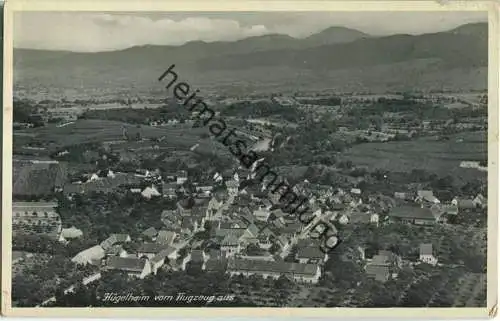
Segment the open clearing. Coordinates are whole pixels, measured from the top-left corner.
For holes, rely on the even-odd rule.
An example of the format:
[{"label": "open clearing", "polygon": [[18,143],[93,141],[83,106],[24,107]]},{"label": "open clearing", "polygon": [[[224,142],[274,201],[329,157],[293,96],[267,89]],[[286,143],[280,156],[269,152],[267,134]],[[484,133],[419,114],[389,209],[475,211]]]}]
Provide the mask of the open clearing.
[{"label": "open clearing", "polygon": [[34,141],[41,142],[48,144],[53,144],[58,147],[95,142],[111,141],[123,139],[123,131],[126,130],[132,137],[139,132],[142,138],[159,138],[164,136],[166,141],[170,142],[176,146],[189,148],[200,141],[200,135],[208,131],[203,128],[193,128],[189,125],[178,125],[170,127],[153,127],[144,125],[138,126],[116,121],[100,120],[90,119],[88,120],[79,120],[66,126],[60,127],[53,125],[19,131],[15,134],[31,137]]},{"label": "open clearing", "polygon": [[356,165],[362,165],[367,166],[372,169],[381,169],[398,172],[408,172],[414,169],[421,169],[441,175],[450,175],[467,180],[471,178],[486,178],[486,172],[481,172],[475,169],[467,169],[459,167],[461,161],[477,161],[486,160],[487,156],[487,144],[486,133],[482,131],[480,132],[469,132],[452,135],[448,141],[440,141],[432,137],[425,137],[410,141],[398,141],[382,143],[366,143],[355,146],[345,152],[344,157],[350,160]]}]

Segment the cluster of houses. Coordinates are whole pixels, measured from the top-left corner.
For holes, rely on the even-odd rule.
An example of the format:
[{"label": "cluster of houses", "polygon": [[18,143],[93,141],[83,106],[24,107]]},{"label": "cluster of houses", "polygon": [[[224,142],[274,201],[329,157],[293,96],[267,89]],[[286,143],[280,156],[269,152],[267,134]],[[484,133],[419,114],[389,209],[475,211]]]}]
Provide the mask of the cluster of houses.
[{"label": "cluster of houses", "polygon": [[[187,196],[191,194],[183,185],[188,179],[186,170],[181,170],[173,175],[169,175],[162,177],[158,169],[150,171],[145,169],[139,169],[132,173],[124,173],[118,172],[116,173],[111,170],[102,170],[84,175],[80,178],[64,185],[63,192],[70,198],[76,194],[81,194],[93,192],[108,193],[116,192],[118,189],[127,190],[135,194],[140,194],[143,198],[148,199],[155,197],[164,197],[173,199],[177,198],[179,194]],[[207,198],[211,196],[214,187],[210,185],[202,185],[194,183],[196,191],[196,196],[202,198]]]},{"label": "cluster of houses", "polygon": [[150,243],[145,243],[137,249],[135,253],[128,253],[124,248],[125,244],[131,242],[131,237],[127,234],[113,234],[99,244],[82,251],[72,258],[72,262],[81,265],[91,264],[99,267],[106,271],[121,271],[126,273],[131,276],[142,278],[152,273],[156,273],[158,269],[165,263],[165,259],[170,259],[175,260],[179,250],[183,247],[181,244],[174,244],[169,241],[165,243],[160,242]]},{"label": "cluster of houses", "polygon": [[[237,274],[248,275],[254,274],[275,277],[285,275],[299,282],[317,283],[319,279],[322,265],[328,258],[319,248],[319,242],[314,244],[302,233],[306,227],[293,216],[286,213],[278,206],[264,198],[255,197],[252,188],[239,190],[239,175],[226,176],[218,174],[213,177],[227,187],[213,192],[208,188],[198,187],[191,197],[178,200],[176,209],[165,209],[160,215],[164,227],[159,230],[153,227],[147,228],[135,242],[141,244],[133,253],[129,253],[123,248],[125,243],[131,242],[130,235],[114,234],[99,244],[77,254],[72,260],[78,264],[94,264],[106,270],[122,270],[133,276],[142,278],[163,268],[171,270],[185,270],[188,263],[198,264],[201,270],[210,271],[222,271],[233,275]],[[183,182],[182,178],[171,187],[177,192]],[[168,189],[163,188],[164,197],[170,197]],[[291,260],[285,262],[284,258],[291,255]],[[320,209],[316,215],[322,214]]]},{"label": "cluster of houses", "polygon": [[480,209],[485,209],[487,206],[487,199],[482,194],[478,194],[473,198],[453,197],[450,202],[442,203],[431,190],[421,190],[414,193],[408,193],[398,192],[393,196],[400,202],[399,206],[392,208],[388,215],[391,222],[398,222],[409,223],[417,225],[432,225],[438,223],[447,223],[452,217],[456,217],[461,212],[465,212]]},{"label": "cluster of houses", "polygon": [[363,264],[365,272],[367,276],[381,282],[385,282],[391,279],[396,279],[403,265],[411,266],[423,263],[433,265],[433,266],[438,265],[438,258],[435,249],[431,243],[421,243],[419,247],[419,252],[416,261],[412,261],[408,262],[403,260],[399,255],[389,250],[380,250],[375,254],[369,257],[365,248],[359,247],[351,252],[347,252],[343,256],[343,260],[355,261]]},{"label": "cluster of houses", "polygon": [[[299,222],[296,216],[288,213],[280,204],[278,195],[265,193],[259,184],[244,184],[251,174],[248,170],[240,168],[235,170],[213,175],[213,184],[198,184],[189,180],[187,172],[180,171],[174,175],[163,177],[156,171],[139,171],[134,174],[125,174],[123,182],[151,182],[141,188],[132,186],[127,189],[133,193],[140,193],[144,198],[163,197],[178,201],[176,208],[163,210],[161,217],[162,228],[149,227],[133,240],[126,234],[113,234],[99,244],[80,252],[71,261],[83,265],[92,264],[105,271],[122,271],[133,277],[143,278],[162,269],[173,270],[185,270],[190,266],[198,266],[200,270],[210,272],[216,271],[243,276],[257,275],[274,278],[285,276],[294,281],[314,284],[319,281],[324,263],[328,260],[328,256],[320,250],[320,243],[311,238],[311,226]],[[460,210],[486,207],[486,198],[480,194],[471,199],[455,198],[443,204],[432,191],[396,192],[392,198],[381,194],[366,195],[360,188],[344,189],[312,184],[306,181],[293,186],[294,192],[300,195],[308,195],[309,207],[314,217],[331,223],[333,231],[338,224],[365,224],[377,227],[386,222],[401,222],[422,225],[446,223],[451,216],[457,216]],[[64,241],[82,236],[82,232],[75,227],[63,229],[58,215],[55,210],[56,204],[18,203],[14,206],[14,227],[32,230],[41,225],[53,227],[57,238]],[[367,274],[382,282],[396,277],[402,261],[395,253],[385,250],[370,258],[363,257]],[[121,179],[122,173],[107,172],[93,175],[85,181],[73,185],[100,184]],[[438,264],[431,244],[421,244],[419,261],[431,264]],[[131,241],[139,246],[133,250],[126,250]],[[104,189],[110,191],[116,188],[116,184],[112,184]]]}]

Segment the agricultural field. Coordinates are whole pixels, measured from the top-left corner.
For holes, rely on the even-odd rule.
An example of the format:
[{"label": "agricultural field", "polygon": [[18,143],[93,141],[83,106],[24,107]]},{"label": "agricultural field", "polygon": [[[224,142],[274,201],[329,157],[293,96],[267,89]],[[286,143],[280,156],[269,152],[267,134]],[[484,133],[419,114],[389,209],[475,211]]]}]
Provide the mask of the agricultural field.
[{"label": "agricultural field", "polygon": [[414,169],[422,169],[436,174],[441,176],[452,175],[465,181],[476,178],[481,178],[486,179],[486,172],[482,172],[475,169],[468,169],[459,167],[461,161],[477,161],[486,160],[487,156],[487,141],[485,132],[466,132],[451,136],[450,140],[440,141],[433,137],[425,137],[410,141],[398,141],[382,143],[368,143],[357,145],[348,150],[344,154],[344,158],[350,160],[356,165],[362,165],[367,166],[372,169],[382,169],[395,172],[408,172]]},{"label": "agricultural field", "polygon": [[[33,128],[15,132],[14,146],[23,145],[29,143],[33,145],[41,145],[47,147],[52,150],[56,150],[68,146],[96,142],[100,142],[119,141],[123,139],[124,130],[134,139],[139,136],[144,139],[151,139],[164,137],[161,144],[181,148],[189,148],[203,140],[204,134],[208,133],[207,128],[193,128],[188,125],[179,125],[167,127],[155,127],[143,125],[138,126],[117,121],[99,120],[92,119],[88,120],[78,120],[63,126],[50,124],[45,127]],[[18,136],[22,138],[18,142]]]}]

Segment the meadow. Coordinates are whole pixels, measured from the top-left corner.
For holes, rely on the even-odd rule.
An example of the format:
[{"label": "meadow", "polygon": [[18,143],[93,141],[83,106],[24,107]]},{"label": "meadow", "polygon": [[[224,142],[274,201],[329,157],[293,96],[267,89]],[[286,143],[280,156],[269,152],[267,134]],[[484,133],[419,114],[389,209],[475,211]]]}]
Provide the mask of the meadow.
[{"label": "meadow", "polygon": [[[170,126],[154,127],[146,125],[134,125],[118,121],[91,119],[81,119],[60,128],[52,123],[47,126],[16,131],[14,137],[14,151],[26,158],[26,154],[31,155],[46,156],[72,146],[90,143],[100,143],[107,142],[121,152],[127,151],[139,158],[153,158],[163,153],[172,151],[194,153],[201,155],[216,155],[233,158],[226,146],[210,138],[209,131],[206,127],[193,128],[190,124],[178,124]],[[27,145],[45,147],[44,151],[31,151],[26,149]],[[130,139],[124,140],[123,133],[125,127]],[[136,133],[140,133],[141,140],[135,140]]]},{"label": "meadow", "polygon": [[475,169],[467,169],[459,167],[461,161],[477,161],[486,160],[487,156],[487,138],[485,132],[467,132],[451,135],[450,140],[442,141],[438,140],[434,137],[425,137],[410,141],[398,141],[382,143],[366,143],[357,145],[344,152],[343,158],[350,160],[356,165],[368,166],[371,169],[381,169],[394,172],[409,172],[414,169],[423,169],[441,176],[450,175],[466,180],[476,178],[486,178],[486,172],[481,172]]},{"label": "meadow", "polygon": [[144,125],[137,126],[117,121],[100,120],[92,119],[83,119],[59,128],[55,124],[50,124],[44,127],[28,129],[20,131],[16,131],[16,134],[29,135],[35,141],[53,145],[60,148],[67,146],[94,142],[117,141],[123,139],[123,130],[125,129],[132,138],[139,132],[142,138],[150,139],[165,137],[165,142],[171,142],[176,146],[189,148],[200,141],[200,135],[206,132],[206,129],[200,128],[193,128],[190,126],[181,124],[169,127],[155,127]]}]

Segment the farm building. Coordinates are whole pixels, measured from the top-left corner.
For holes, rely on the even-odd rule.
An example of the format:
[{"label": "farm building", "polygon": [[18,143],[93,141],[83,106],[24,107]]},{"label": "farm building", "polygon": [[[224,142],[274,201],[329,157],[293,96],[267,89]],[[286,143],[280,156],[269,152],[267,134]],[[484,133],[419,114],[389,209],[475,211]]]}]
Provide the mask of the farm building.
[{"label": "farm building", "polygon": [[118,188],[131,185],[138,184],[141,182],[141,179],[133,175],[124,173],[117,173],[112,177],[101,177],[103,178],[96,177],[93,181],[92,179],[87,182],[83,183],[73,183],[65,184],[63,188],[63,192],[67,195],[89,193],[94,192],[111,193],[117,190]]},{"label": "farm building", "polygon": [[434,256],[434,252],[432,244],[428,243],[420,245],[419,260],[426,263],[433,265],[437,265],[438,259]]},{"label": "farm building", "polygon": [[437,223],[439,216],[434,214],[429,208],[425,208],[412,206],[402,206],[393,208],[389,213],[390,220],[394,222],[398,222],[409,223],[419,225],[431,225]]},{"label": "farm building", "polygon": [[148,275],[152,273],[150,262],[146,259],[130,258],[126,258],[117,256],[113,256],[107,260],[105,270],[117,270],[126,272],[130,276],[137,277],[141,279]]},{"label": "farm building", "polygon": [[321,275],[321,270],[318,264],[313,264],[291,263],[282,261],[280,262],[257,260],[248,260],[235,258],[229,260],[227,270],[232,275],[245,275],[243,276],[259,275],[263,277],[269,277],[277,279],[282,275],[290,277],[297,282],[310,283],[314,284],[318,282]]},{"label": "farm building", "polygon": [[80,252],[74,257],[70,260],[73,262],[77,264],[83,265],[92,264],[100,265],[100,261],[105,257],[105,250],[99,245],[97,245]]}]

